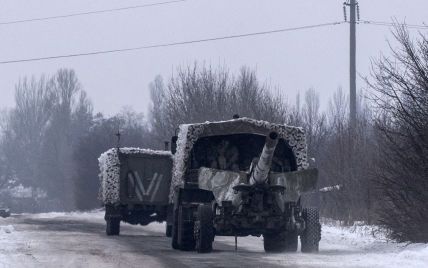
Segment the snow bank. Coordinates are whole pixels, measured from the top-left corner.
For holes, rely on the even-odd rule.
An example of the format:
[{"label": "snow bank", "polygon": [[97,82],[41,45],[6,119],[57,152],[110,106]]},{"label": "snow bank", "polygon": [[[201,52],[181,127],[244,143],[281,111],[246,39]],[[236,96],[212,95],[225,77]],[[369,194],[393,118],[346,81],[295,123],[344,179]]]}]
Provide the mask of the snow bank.
[{"label": "snow bank", "polygon": [[100,171],[99,175],[101,186],[99,194],[99,199],[105,204],[114,204],[119,202],[120,184],[120,165],[119,154],[136,155],[134,154],[155,155],[171,156],[171,153],[167,151],[158,151],[154,150],[137,148],[126,147],[124,148],[112,148],[105,152],[98,158]]},{"label": "snow bank", "polygon": [[4,226],[0,226],[0,233],[5,233],[9,234],[13,232],[15,230],[13,226],[11,225],[6,225]]},{"label": "snow bank", "polygon": [[414,268],[415,266],[416,268],[416,264],[420,267],[427,267],[428,265],[428,245],[426,244],[414,244],[406,246],[405,250],[402,251],[398,253],[395,257],[395,263],[403,267],[401,264],[405,265],[407,262],[411,262],[415,264]]},{"label": "snow bank", "polygon": [[90,220],[98,217],[102,219],[103,219],[104,215],[104,209],[94,209],[94,210],[82,212],[78,211],[68,212],[58,212],[38,213],[34,214],[30,213],[24,213],[20,215],[37,219],[51,219],[63,217],[71,217],[81,219],[86,219]]},{"label": "snow bank", "polygon": [[358,222],[352,226],[341,226],[336,222],[330,221],[322,225],[322,236],[319,255],[321,255],[325,252],[334,253],[339,255],[343,255],[343,260],[330,267],[395,267],[399,268],[406,267],[428,267],[428,244],[415,244],[397,243],[387,238],[387,230],[381,227],[374,225],[365,225]]}]

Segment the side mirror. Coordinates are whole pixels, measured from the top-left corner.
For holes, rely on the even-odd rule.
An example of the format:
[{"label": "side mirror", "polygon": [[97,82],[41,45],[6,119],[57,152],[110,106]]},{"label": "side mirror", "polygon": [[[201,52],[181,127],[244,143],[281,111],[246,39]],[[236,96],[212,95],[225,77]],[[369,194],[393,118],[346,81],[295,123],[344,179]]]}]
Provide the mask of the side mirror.
[{"label": "side mirror", "polygon": [[171,139],[171,153],[174,154],[176,153],[177,148],[177,144],[178,136],[173,136]]}]

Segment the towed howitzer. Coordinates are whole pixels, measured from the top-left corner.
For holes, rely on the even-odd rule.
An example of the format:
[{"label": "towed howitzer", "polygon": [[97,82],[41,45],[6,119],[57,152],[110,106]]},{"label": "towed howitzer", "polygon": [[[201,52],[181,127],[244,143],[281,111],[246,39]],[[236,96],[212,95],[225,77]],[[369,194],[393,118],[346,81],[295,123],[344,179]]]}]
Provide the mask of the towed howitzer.
[{"label": "towed howitzer", "polygon": [[[174,249],[187,250],[195,249],[199,252],[211,252],[215,236],[263,236],[264,250],[270,252],[297,251],[299,235],[301,240],[301,252],[318,251],[320,236],[319,214],[315,208],[303,208],[299,197],[304,193],[315,189],[317,178],[317,170],[308,168],[305,137],[303,129],[294,127],[263,122],[245,118],[238,118],[230,121],[212,122],[180,126],[178,153],[174,160],[173,184],[171,184],[171,195],[173,207],[166,223],[172,227],[172,239],[171,244]],[[287,137],[293,137],[292,143]]]}]

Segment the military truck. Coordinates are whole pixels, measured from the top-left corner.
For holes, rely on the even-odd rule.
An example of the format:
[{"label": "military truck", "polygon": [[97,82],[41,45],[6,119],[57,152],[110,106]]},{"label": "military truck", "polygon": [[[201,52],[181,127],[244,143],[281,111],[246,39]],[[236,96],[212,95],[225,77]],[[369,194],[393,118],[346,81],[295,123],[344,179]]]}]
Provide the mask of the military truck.
[{"label": "military truck", "polygon": [[180,126],[178,135],[172,139],[172,151],[174,157],[172,181],[170,193],[170,201],[173,205],[172,213],[166,222],[172,230],[172,248],[182,250],[195,250],[200,253],[211,252],[215,236],[263,236],[265,252],[297,251],[298,237],[300,236],[302,252],[317,252],[321,234],[318,209],[302,207],[301,195],[305,192],[315,191],[318,173],[316,169],[310,169],[307,160],[305,132],[300,128],[260,121],[247,118],[238,118],[233,120],[184,125]]},{"label": "military truck", "polygon": [[[101,184],[99,196],[105,207],[106,235],[119,235],[120,231],[120,222],[123,221],[132,224],[146,225],[154,221],[161,222],[166,220],[169,202],[168,196],[170,188],[172,164],[172,154],[168,151],[158,151],[136,148],[113,148],[102,154],[99,158],[100,173],[99,175]],[[169,236],[172,230],[166,230]]]}]

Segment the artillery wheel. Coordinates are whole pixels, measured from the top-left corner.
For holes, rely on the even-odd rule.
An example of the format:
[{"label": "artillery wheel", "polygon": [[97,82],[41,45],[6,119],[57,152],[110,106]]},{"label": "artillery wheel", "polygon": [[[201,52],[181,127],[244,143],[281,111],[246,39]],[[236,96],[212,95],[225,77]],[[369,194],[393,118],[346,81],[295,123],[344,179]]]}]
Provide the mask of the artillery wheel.
[{"label": "artillery wheel", "polygon": [[288,252],[296,252],[298,247],[298,235],[295,231],[293,232],[289,232],[286,234],[285,241],[285,251]]},{"label": "artillery wheel", "polygon": [[211,205],[202,204],[198,206],[197,214],[197,218],[195,222],[194,233],[195,237],[196,249],[198,253],[208,253],[212,251],[212,246],[214,238],[213,214]]},{"label": "artillery wheel", "polygon": [[177,238],[179,249],[185,251],[190,251],[195,249],[194,228],[194,224],[192,212],[191,208],[184,207],[181,205],[179,206],[178,217],[178,234]]},{"label": "artillery wheel", "polygon": [[319,248],[319,242],[321,238],[321,226],[319,220],[319,211],[315,208],[304,208],[302,212],[302,216],[306,224],[306,228],[300,238],[301,240],[301,252],[318,252]]},{"label": "artillery wheel", "polygon": [[114,218],[108,218],[110,219],[106,219],[106,233],[108,236],[119,235],[120,231],[120,219]]},{"label": "artillery wheel", "polygon": [[282,252],[286,251],[287,247],[286,237],[285,236],[285,232],[281,232],[279,233],[268,233],[263,235],[264,241],[264,248],[265,252],[279,253]]}]

